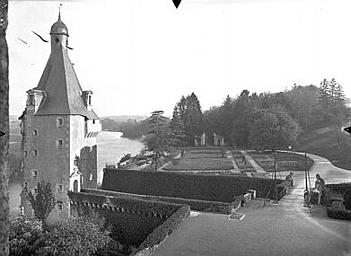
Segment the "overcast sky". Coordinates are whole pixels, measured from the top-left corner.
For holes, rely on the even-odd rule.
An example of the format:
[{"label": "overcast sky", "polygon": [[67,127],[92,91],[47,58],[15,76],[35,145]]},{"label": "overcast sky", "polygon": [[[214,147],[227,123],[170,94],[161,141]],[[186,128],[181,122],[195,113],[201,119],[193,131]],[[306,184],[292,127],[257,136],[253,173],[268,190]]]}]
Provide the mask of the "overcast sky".
[{"label": "overcast sky", "polygon": [[[275,92],[290,88],[295,83],[303,85],[313,84],[318,85],[323,78],[330,79],[334,77],[344,88],[347,97],[351,97],[351,0],[319,0],[184,0],[176,10],[171,0],[90,0],[88,1],[63,1],[61,16],[69,31],[69,45],[74,48],[69,54],[83,89],[89,89],[94,92],[93,99],[94,108],[99,116],[131,114],[149,115],[152,110],[164,110],[167,115],[171,115],[174,106],[181,96],[195,92],[204,110],[221,103],[227,95],[237,96],[244,88],[257,93],[266,91]],[[9,16],[8,40],[10,52],[10,114],[20,115],[25,106],[26,91],[37,85],[50,53],[50,44],[43,42],[30,31],[34,30],[48,40],[51,25],[57,20],[59,1],[10,1]],[[23,39],[29,44],[24,43],[17,38]]]}]

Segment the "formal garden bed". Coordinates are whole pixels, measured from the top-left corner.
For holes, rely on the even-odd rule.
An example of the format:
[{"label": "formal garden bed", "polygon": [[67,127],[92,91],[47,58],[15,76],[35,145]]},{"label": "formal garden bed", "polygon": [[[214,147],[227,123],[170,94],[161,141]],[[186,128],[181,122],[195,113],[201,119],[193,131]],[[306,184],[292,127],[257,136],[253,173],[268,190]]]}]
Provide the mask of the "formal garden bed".
[{"label": "formal garden bed", "polygon": [[[278,172],[289,171],[305,171],[305,164],[308,171],[313,165],[313,160],[308,157],[307,156],[306,160],[304,155],[286,152],[282,152],[276,151],[277,170]],[[267,172],[274,172],[274,161],[275,157],[273,152],[267,151],[250,151],[249,154],[256,162],[259,165]]]},{"label": "formal garden bed", "polygon": [[182,157],[174,160],[169,164],[162,169],[169,171],[191,171],[212,170],[229,170],[234,168],[232,161],[226,157],[224,149],[216,148],[211,148],[209,149],[203,148],[199,149],[184,149],[183,152]]}]

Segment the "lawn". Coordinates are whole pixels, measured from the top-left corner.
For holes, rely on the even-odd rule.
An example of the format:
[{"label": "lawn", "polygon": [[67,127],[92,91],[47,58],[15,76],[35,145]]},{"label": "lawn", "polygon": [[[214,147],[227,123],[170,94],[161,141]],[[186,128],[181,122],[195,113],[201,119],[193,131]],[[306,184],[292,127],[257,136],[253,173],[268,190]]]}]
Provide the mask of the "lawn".
[{"label": "lawn", "polygon": [[[349,153],[351,149],[351,136],[346,133],[340,134],[339,139],[338,136],[341,130],[331,127],[326,127],[316,130],[312,130],[305,134],[301,135],[298,141],[298,146],[293,150],[300,151],[304,151],[324,157],[331,161],[335,166],[346,169],[351,170],[351,158],[349,157]],[[338,140],[341,144],[341,147],[338,146]]]},{"label": "lawn", "polygon": [[233,164],[231,160],[226,157],[223,157],[220,149],[186,149],[184,156],[177,161],[168,165],[163,169],[168,170],[187,170],[191,171],[202,170],[225,170],[234,169]]},{"label": "lawn", "polygon": [[[288,153],[276,152],[277,166],[277,172],[288,171],[305,171],[305,159],[303,155],[299,155],[292,153]],[[268,172],[274,172],[274,154],[270,152],[250,152],[249,155],[264,169]],[[306,168],[309,169],[313,165],[313,161],[307,157],[306,162]]]}]

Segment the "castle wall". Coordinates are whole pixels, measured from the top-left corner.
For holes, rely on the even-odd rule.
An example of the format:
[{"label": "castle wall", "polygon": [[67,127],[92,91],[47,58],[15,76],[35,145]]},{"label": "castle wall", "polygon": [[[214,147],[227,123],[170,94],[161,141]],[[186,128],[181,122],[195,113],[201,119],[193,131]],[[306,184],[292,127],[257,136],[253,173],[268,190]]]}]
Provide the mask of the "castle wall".
[{"label": "castle wall", "polygon": [[[74,171],[74,161],[77,156],[79,157],[79,165],[80,171],[82,175],[81,183],[81,187],[92,188],[96,188],[97,184],[97,152],[96,137],[100,127],[101,126],[99,120],[95,120],[93,125],[93,120],[85,120],[85,117],[77,115],[71,115],[70,118],[71,125],[70,130],[70,149],[71,147],[70,159],[71,166],[70,173],[71,176]],[[71,190],[73,190],[73,184],[74,180],[71,180]]]},{"label": "castle wall", "polygon": [[[24,151],[28,153],[24,160],[24,175],[23,186],[34,192],[38,182],[42,180],[49,181],[52,185],[52,189],[57,201],[62,202],[62,209],[57,205],[50,215],[48,220],[55,219],[58,217],[68,217],[69,209],[69,201],[66,193],[69,188],[69,174],[70,166],[68,161],[69,157],[70,144],[69,141],[69,116],[63,116],[52,115],[44,116],[34,116],[29,112],[25,120],[26,124],[26,139],[24,143]],[[32,215],[32,209],[28,202],[23,205],[25,213],[30,216]],[[63,124],[59,127],[57,127],[57,118],[59,117],[63,120]],[[58,140],[62,140],[62,146],[58,145]],[[37,155],[34,155],[34,150],[37,150]],[[34,134],[34,130],[37,130],[37,135]],[[62,184],[62,189],[58,186]]]}]

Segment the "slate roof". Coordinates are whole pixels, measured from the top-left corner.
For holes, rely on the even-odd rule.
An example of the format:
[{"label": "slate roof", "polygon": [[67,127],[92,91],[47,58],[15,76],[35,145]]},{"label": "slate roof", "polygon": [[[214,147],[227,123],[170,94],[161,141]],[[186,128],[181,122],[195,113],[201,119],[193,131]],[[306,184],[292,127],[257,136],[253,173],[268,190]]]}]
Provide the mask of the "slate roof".
[{"label": "slate roof", "polygon": [[[86,117],[89,119],[98,119],[98,117],[93,110],[88,110],[83,101],[82,94],[82,89],[72,64],[68,56],[66,47],[60,46],[59,50],[52,51],[37,87],[33,88],[33,90],[41,90],[45,92],[45,96],[38,109],[35,115],[48,115],[52,114],[73,115],[81,115]],[[61,27],[65,25],[59,20]],[[53,26],[57,24],[57,21]],[[66,32],[63,29],[62,32]]]}]

